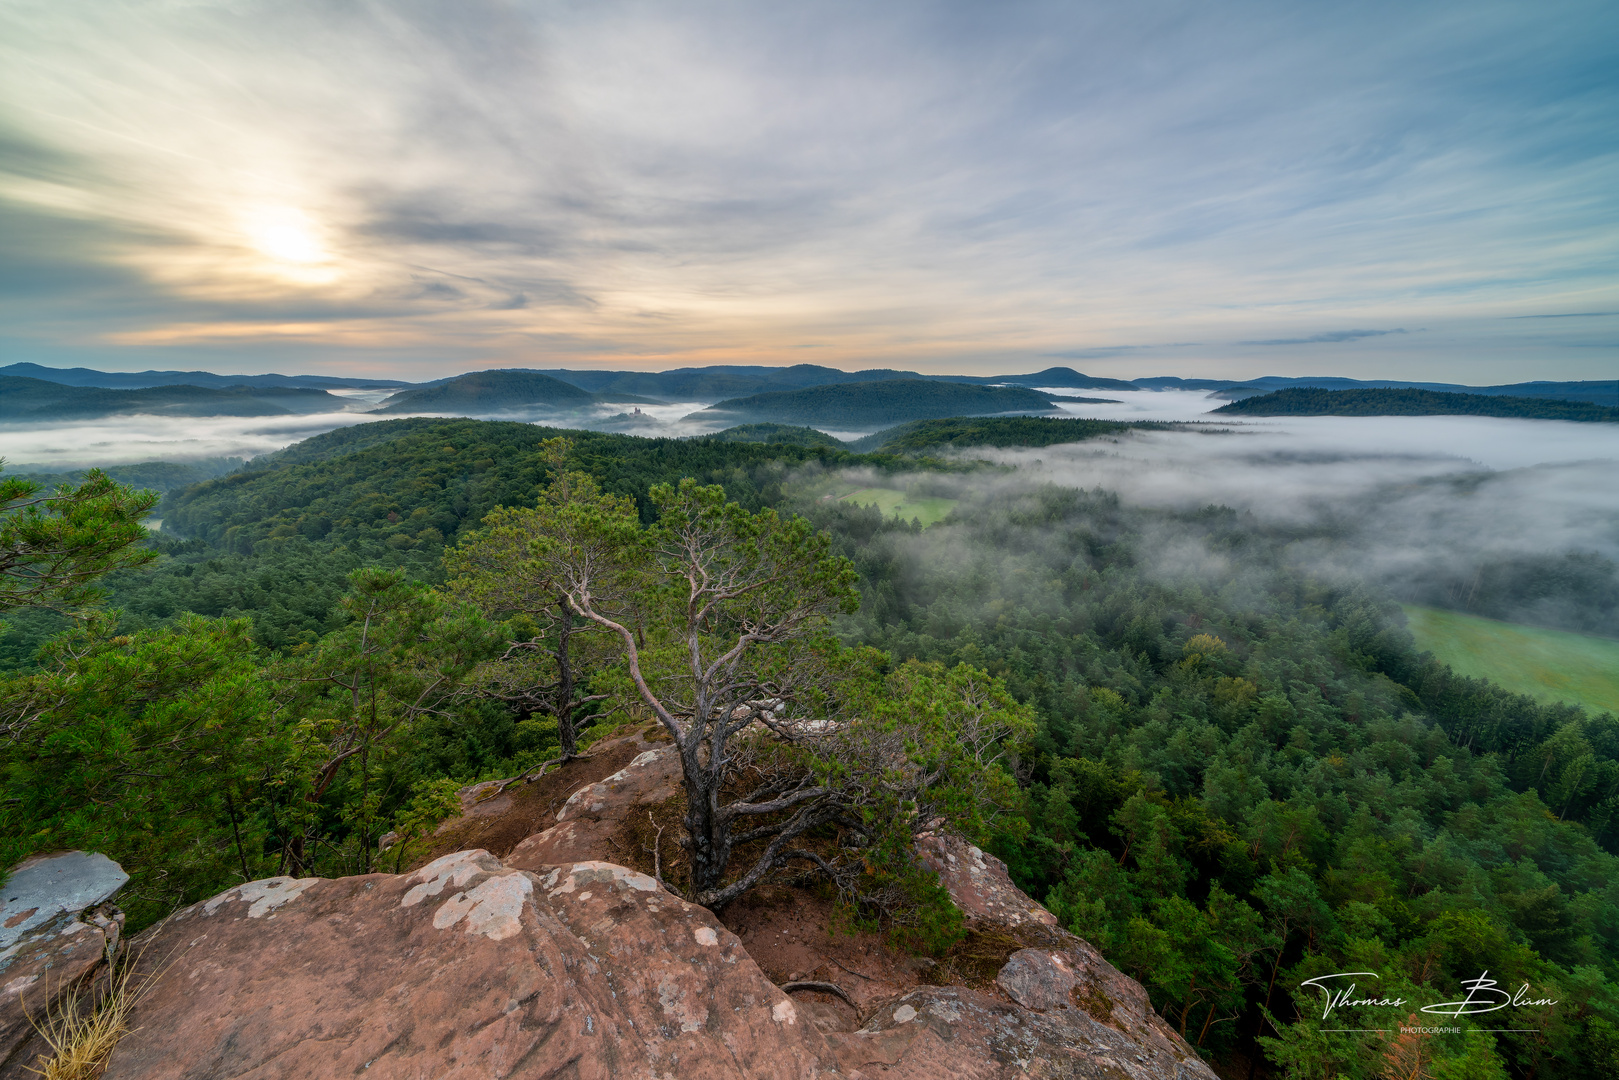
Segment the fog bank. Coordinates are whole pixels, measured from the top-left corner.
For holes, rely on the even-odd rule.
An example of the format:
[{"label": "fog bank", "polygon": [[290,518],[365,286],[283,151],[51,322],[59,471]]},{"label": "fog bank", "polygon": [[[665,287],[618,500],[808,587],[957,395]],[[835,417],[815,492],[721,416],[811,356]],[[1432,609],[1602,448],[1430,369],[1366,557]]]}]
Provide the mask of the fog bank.
[{"label": "fog bank", "polygon": [[[1320,417],[1231,425],[1218,429],[1131,433],[1113,440],[1025,450],[973,451],[970,455],[1017,467],[1011,482],[1108,489],[1131,505],[1178,510],[1220,505],[1252,514],[1257,527],[1289,533],[1288,558],[1315,573],[1388,587],[1403,599],[1586,632],[1619,633],[1619,580],[1613,568],[1619,554],[1619,425],[1466,417]],[[1166,570],[1198,569],[1217,577],[1225,571],[1225,557],[1172,544],[1161,548]]]}]

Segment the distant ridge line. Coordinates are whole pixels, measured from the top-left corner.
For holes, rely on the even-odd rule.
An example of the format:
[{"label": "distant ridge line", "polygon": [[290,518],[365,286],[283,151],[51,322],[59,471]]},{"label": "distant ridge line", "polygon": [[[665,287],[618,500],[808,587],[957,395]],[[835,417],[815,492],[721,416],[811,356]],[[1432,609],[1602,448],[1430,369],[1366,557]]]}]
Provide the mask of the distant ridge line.
[{"label": "distant ridge line", "polygon": [[104,372],[89,368],[52,368],[26,361],[0,367],[0,376],[26,377],[70,386],[133,389],[175,385],[227,387],[406,390],[428,389],[490,374],[541,375],[608,399],[620,401],[708,402],[827,385],[903,380],[1046,389],[1203,391],[1234,400],[1287,388],[1344,389],[1416,389],[1480,395],[1542,398],[1619,407],[1619,380],[1533,381],[1485,386],[1414,380],[1353,378],[1334,376],[1265,376],[1248,380],[1157,376],[1128,380],[1091,376],[1063,366],[1030,373],[1001,375],[931,375],[885,368],[848,371],[816,365],[715,365],[648,372],[551,368],[489,368],[422,382],[324,375],[224,375],[203,371]]}]

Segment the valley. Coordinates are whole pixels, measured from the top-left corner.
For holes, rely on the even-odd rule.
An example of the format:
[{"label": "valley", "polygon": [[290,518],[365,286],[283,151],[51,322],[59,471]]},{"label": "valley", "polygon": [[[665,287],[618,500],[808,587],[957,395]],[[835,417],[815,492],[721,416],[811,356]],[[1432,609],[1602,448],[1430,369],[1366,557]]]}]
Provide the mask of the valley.
[{"label": "valley", "polygon": [[[1409,449],[1390,461],[1389,420],[1289,420],[1286,427],[1229,426],[1058,417],[956,417],[907,422],[850,446],[808,427],[765,422],[709,436],[657,438],[518,422],[405,416],[359,422],[246,461],[154,462],[113,469],[116,477],[167,489],[158,510],[165,527],[141,544],[160,558],[107,576],[106,615],[76,631],[60,614],[28,607],[12,613],[0,649],[15,709],[46,698],[62,739],[15,743],[4,762],[21,803],[0,810],[1,840],[106,851],[132,876],[124,902],[135,928],[243,876],[296,868],[323,878],[405,869],[468,844],[524,845],[563,795],[560,775],[513,802],[504,795],[429,842],[454,793],[489,791],[555,757],[561,735],[548,706],[506,704],[511,643],[548,640],[531,616],[492,606],[485,615],[456,583],[457,561],[500,507],[543,513],[544,493],[566,467],[600,488],[636,530],[656,531],[677,481],[721,486],[740,514],[799,516],[846,560],[857,603],[829,617],[817,665],[871,660],[891,679],[909,671],[983,680],[1031,725],[994,817],[967,833],[1015,886],[1144,989],[1152,1010],[1222,1071],[1253,1056],[1291,1054],[1314,1037],[1301,1020],[1271,1031],[1261,1009],[1309,1003],[1310,965],[1351,963],[1368,940],[1402,966],[1433,953],[1563,987],[1585,960],[1608,965],[1605,885],[1619,879],[1619,720],[1614,720],[1610,642],[1394,601],[1422,582],[1479,604],[1537,605],[1557,619],[1600,618],[1598,599],[1619,583],[1612,560],[1579,554],[1530,556],[1534,528],[1555,528],[1575,548],[1599,478],[1556,461],[1495,470]],[[1020,937],[930,914],[920,925],[880,905],[843,909],[823,887],[789,873],[724,917],[776,981],[849,979],[864,995],[919,993],[925,963],[991,993]],[[565,829],[578,858],[607,856],[678,883],[693,873],[674,847],[644,866],[659,829],[679,829],[674,787],[635,811],[653,815]],[[334,664],[413,717],[370,730],[364,759],[340,757],[328,775],[300,762],[340,752],[320,718],[340,700],[319,689]],[[103,785],[156,771],[184,798],[159,787],[128,826],[61,802],[62,776]],[[587,752],[650,736],[634,714],[585,706],[578,744]],[[1461,417],[1506,456],[1548,452],[1537,421]],[[583,690],[630,707],[621,655],[593,651]],[[1440,537],[1458,582],[1400,560],[1407,537]],[[1491,521],[1493,543],[1523,544],[1525,555],[1472,549],[1437,523]],[[804,940],[858,916],[859,947],[822,948]],[[392,659],[360,649],[359,627],[382,618]],[[831,996],[817,1014],[834,1034],[853,1022]],[[654,644],[673,608],[639,610]],[[161,682],[159,711],[120,688]],[[384,832],[407,837],[393,852],[377,851]],[[208,701],[218,728],[191,727]]]}]

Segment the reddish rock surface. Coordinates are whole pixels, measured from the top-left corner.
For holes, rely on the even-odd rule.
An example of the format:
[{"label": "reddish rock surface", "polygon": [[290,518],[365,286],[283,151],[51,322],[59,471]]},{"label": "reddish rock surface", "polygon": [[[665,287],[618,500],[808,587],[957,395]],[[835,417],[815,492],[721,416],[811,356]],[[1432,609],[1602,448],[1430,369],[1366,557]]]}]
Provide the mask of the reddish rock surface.
[{"label": "reddish rock surface", "polygon": [[772,983],[739,940],[705,910],[685,903],[633,870],[598,861],[517,871],[480,850],[449,855],[414,873],[329,880],[277,878],[243,885],[188,909],[142,937],[144,967],[159,974],[105,1075],[108,1080],[339,1077],[809,1078],[825,1076],[915,1078],[1127,1077],[1136,1080],[1209,1080],[1214,1075],[1147,1009],[1144,993],[1080,943],[1017,951],[989,990],[928,986],[860,999],[858,1008],[818,992],[788,995]]},{"label": "reddish rock surface", "polygon": [[[445,854],[467,849],[484,849],[504,859],[523,841],[556,825],[558,812],[574,792],[618,772],[646,751],[670,745],[666,735],[653,723],[593,745],[586,754],[560,767],[553,767],[531,782],[518,782],[501,794],[494,794],[497,782],[486,782],[460,790],[463,813],[443,823],[428,842],[415,841],[406,853],[406,869],[418,867]],[[574,860],[601,858],[624,862],[606,849],[590,851],[569,857]]]},{"label": "reddish rock surface", "polygon": [[898,1080],[1009,1080],[1016,1078],[1113,1078],[1135,1080],[1214,1080],[1214,1075],[1183,1042],[1178,1048],[1143,1046],[1125,1034],[1095,1021],[1080,1008],[1041,1013],[961,987],[926,987],[886,1003],[856,1032],[826,1035],[842,1068]]},{"label": "reddish rock surface", "polygon": [[581,860],[610,859],[622,862],[627,854],[614,850],[613,838],[628,815],[641,814],[683,793],[679,759],[674,747],[668,744],[642,750],[620,770],[597,782],[587,784],[574,791],[555,814],[556,823],[519,843],[504,859],[511,866],[529,869]]},{"label": "reddish rock surface", "polygon": [[841,1017],[835,1030],[851,1030],[859,1025],[857,1018],[876,1006],[919,985],[933,963],[891,948],[879,934],[835,932],[829,929],[833,915],[831,901],[801,889],[767,886],[731,905],[720,918],[736,934],[760,968],[777,984],[801,981],[829,982],[841,988],[851,1000],[849,1004],[830,994],[795,994],[795,1000],[815,1002],[826,1007],[819,1015],[822,1024],[829,1023],[827,1009]]},{"label": "reddish rock surface", "polygon": [[809,1078],[837,1071],[825,1041],[710,913],[671,896],[643,874],[595,861],[533,873],[508,868],[483,851],[449,855],[410,875],[375,875],[335,880],[284,878],[246,884],[182,912],[154,933],[143,954],[167,966],[132,1020],[137,1027],[117,1048],[105,1080],[332,1077],[664,1077]]},{"label": "reddish rock surface", "polygon": [[1063,933],[1053,947],[1024,949],[1012,955],[996,978],[997,985],[1012,1001],[1033,1012],[1093,1031],[1099,1024],[1126,1036],[1136,1049],[1131,1052],[1155,1061],[1173,1060],[1184,1065],[1180,1075],[1206,1077],[1214,1075],[1152,1006],[1142,985],[1112,967],[1085,941]]},{"label": "reddish rock surface", "polygon": [[941,884],[950,892],[952,899],[968,918],[1003,927],[1055,926],[1057,921],[1051,913],[1020,890],[1010,880],[1005,863],[958,837],[943,834],[925,833],[918,837],[917,852],[922,861],[939,875]]},{"label": "reddish rock surface", "polygon": [[[918,852],[967,916],[975,935],[961,951],[976,956],[971,987],[950,987],[975,1009],[1011,1009],[1010,1016],[1032,1016],[1027,1032],[1039,1032],[1049,1075],[1078,1075],[1121,1054],[1118,1076],[1212,1078],[1214,1074],[1153,1009],[1142,986],[1113,967],[1089,944],[1059,928],[1053,915],[1011,883],[1005,863],[956,836],[933,832],[919,837]],[[884,1075],[993,1076],[1022,1075],[1016,1054],[1004,1061],[991,1032],[1007,1030],[972,1021],[951,1042],[956,1059],[946,1067],[937,1064],[925,1038],[912,1047],[914,1029],[892,1024],[860,1034],[885,1007],[912,994],[944,993],[930,983],[955,981],[963,975],[949,955],[937,963],[888,948],[879,935],[830,933],[831,903],[807,890],[777,886],[761,889],[728,908],[722,916],[764,974],[777,984],[801,981],[832,982],[850,999],[813,991],[795,991],[792,997],[812,1024],[832,1039],[840,1066],[847,1071],[875,1061]],[[635,853],[621,851],[619,824],[680,794],[679,765],[667,743],[648,752],[639,732],[626,741],[601,742],[595,752],[623,762],[628,747],[637,753],[615,774],[582,784],[557,808],[556,822],[518,844],[507,858],[510,865],[531,868],[580,859],[618,860]],[[895,1057],[861,1058],[867,1045],[898,1047]]]},{"label": "reddish rock surface", "polygon": [[[1214,1075],[1153,1010],[1144,991],[1012,884],[1002,863],[955,836],[924,835],[918,849],[967,916],[972,937],[938,962],[895,951],[877,935],[829,933],[832,903],[812,890],[774,883],[757,890],[716,918],[616,861],[639,858],[626,827],[680,796],[678,764],[669,745],[643,730],[595,746],[590,757],[493,799],[477,788],[464,792],[466,813],[441,829],[437,845],[478,834],[499,841],[504,861],[480,849],[444,855],[412,874],[252,882],[188,909],[149,934],[148,969],[167,963],[114,1057],[107,1080],[330,1077],[804,1078],[826,1076],[900,1080],[1101,1077],[1140,1080],[1213,1080]],[[834,983],[848,999],[806,988],[785,993],[779,983]]]}]

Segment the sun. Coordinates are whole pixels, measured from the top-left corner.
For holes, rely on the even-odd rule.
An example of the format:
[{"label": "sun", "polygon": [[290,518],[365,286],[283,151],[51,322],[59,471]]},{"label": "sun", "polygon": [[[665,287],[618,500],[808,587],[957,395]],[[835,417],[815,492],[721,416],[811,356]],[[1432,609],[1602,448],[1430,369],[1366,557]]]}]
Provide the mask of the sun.
[{"label": "sun", "polygon": [[248,237],[253,247],[262,254],[278,262],[306,266],[327,261],[329,256],[319,236],[319,231],[307,214],[297,208],[282,206],[260,206],[246,214],[245,224]]}]

